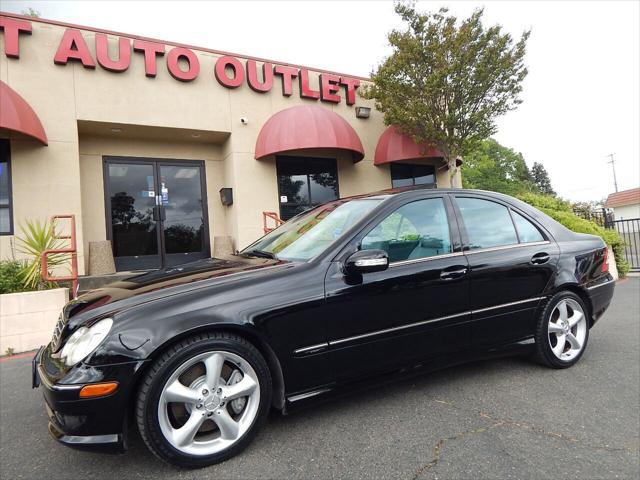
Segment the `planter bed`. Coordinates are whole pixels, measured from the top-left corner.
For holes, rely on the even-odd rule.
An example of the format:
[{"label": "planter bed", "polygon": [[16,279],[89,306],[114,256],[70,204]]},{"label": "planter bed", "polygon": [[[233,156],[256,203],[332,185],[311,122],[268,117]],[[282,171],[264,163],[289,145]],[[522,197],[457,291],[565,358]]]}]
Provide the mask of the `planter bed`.
[{"label": "planter bed", "polygon": [[5,354],[10,347],[14,353],[29,351],[49,342],[56,322],[63,307],[68,302],[68,288],[59,288],[50,290],[5,294],[0,295],[0,355]]}]

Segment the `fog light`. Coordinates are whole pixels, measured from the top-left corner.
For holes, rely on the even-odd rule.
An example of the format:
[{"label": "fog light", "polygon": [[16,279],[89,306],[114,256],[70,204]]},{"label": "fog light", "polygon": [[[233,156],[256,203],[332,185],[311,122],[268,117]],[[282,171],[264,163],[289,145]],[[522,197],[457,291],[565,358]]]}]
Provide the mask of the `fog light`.
[{"label": "fog light", "polygon": [[104,383],[100,383],[88,385],[85,386],[81,389],[79,394],[80,398],[91,398],[105,396],[110,394],[116,391],[118,387],[118,382],[106,382]]}]

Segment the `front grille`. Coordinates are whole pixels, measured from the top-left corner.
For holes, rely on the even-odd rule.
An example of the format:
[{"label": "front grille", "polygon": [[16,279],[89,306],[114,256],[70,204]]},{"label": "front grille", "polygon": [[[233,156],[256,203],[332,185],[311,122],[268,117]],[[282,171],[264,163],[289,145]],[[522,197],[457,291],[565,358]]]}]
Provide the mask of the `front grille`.
[{"label": "front grille", "polygon": [[55,326],[52,338],[51,344],[51,348],[52,352],[56,352],[60,349],[62,342],[62,335],[66,325],[65,316],[61,313],[57,322]]}]

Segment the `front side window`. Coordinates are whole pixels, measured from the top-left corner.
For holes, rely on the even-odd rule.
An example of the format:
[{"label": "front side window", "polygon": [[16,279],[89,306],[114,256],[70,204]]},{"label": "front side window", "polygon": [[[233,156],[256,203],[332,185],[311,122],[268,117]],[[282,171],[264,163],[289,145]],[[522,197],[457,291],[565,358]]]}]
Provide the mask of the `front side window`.
[{"label": "front side window", "polygon": [[528,220],[518,213],[512,210],[512,216],[518,232],[519,239],[521,243],[535,242],[544,241],[545,239],[537,228]]},{"label": "front side window", "polygon": [[10,235],[13,233],[12,210],[11,185],[9,153],[9,140],[0,140],[0,235]]},{"label": "front side window", "polygon": [[326,250],[330,245],[343,236],[345,232],[362,218],[383,200],[379,198],[371,198],[333,202],[323,205],[292,219],[283,225],[245,249],[242,253],[249,254],[253,251],[260,251],[275,255],[278,259],[297,261],[304,261],[309,260]]},{"label": "front side window", "polygon": [[421,185],[430,185],[436,188],[435,167],[431,165],[409,164],[392,164],[391,166],[392,188]]},{"label": "front side window", "polygon": [[395,262],[425,258],[452,252],[449,228],[443,198],[433,198],[413,202],[403,206],[385,218],[364,237],[361,243],[362,250],[377,249],[386,251],[390,262]]},{"label": "front side window", "polygon": [[518,240],[511,216],[507,207],[491,201],[475,198],[458,198],[456,200],[461,212],[468,238],[468,249],[475,249],[486,248],[517,244]]}]

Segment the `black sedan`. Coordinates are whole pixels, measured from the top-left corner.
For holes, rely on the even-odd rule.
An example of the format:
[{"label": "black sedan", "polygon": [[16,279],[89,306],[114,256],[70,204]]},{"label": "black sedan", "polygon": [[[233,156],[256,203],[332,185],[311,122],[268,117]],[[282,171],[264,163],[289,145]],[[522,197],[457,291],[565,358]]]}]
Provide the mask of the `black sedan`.
[{"label": "black sedan", "polygon": [[482,191],[408,189],[382,192],[334,201],[301,214],[235,255],[144,274],[87,293],[65,306],[50,344],[40,349],[33,362],[33,386],[42,385],[51,433],[58,441],[75,448],[125,450],[129,423],[134,423],[151,451],[164,461],[184,467],[199,467],[219,462],[239,453],[251,441],[272,407],[285,413],[296,407],[361,385],[495,355],[530,353],[549,368],[568,368],[579,360],[586,348],[590,329],[611,303],[615,284],[607,266],[607,249],[601,238],[572,232],[539,211],[511,197]]}]

